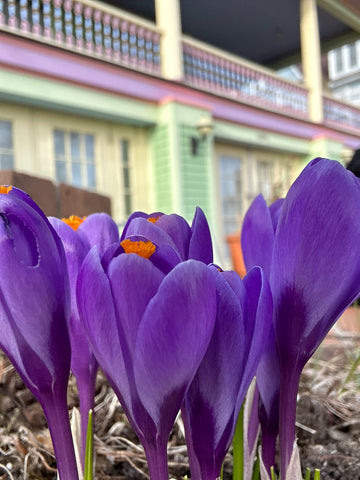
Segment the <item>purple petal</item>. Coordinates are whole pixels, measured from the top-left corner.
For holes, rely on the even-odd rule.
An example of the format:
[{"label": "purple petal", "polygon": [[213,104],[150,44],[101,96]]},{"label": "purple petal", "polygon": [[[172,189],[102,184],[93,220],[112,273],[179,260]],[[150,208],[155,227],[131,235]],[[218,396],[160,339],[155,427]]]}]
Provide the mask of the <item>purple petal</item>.
[{"label": "purple petal", "polygon": [[282,208],[283,203],[285,199],[283,198],[279,198],[270,205],[269,208],[270,213],[273,224],[274,233],[276,231]]},{"label": "purple petal", "polygon": [[169,234],[157,225],[161,218],[155,223],[153,223],[142,217],[136,217],[128,226],[126,232],[126,238],[129,238],[133,236],[141,236],[146,238],[154,244],[159,247],[166,245],[170,246],[176,251],[180,253],[177,246],[172,239]]},{"label": "purple petal", "polygon": [[0,261],[2,272],[0,279],[0,324],[2,332],[0,340],[0,344],[16,367],[31,390],[37,395],[49,390],[55,381],[62,382],[66,386],[69,371],[70,357],[70,348],[67,323],[69,315],[70,297],[64,252],[60,240],[56,241],[56,234],[43,214],[39,214],[31,205],[15,195],[0,195],[0,240],[1,244]]},{"label": "purple petal", "polygon": [[257,369],[256,376],[259,390],[264,406],[268,418],[273,417],[273,421],[277,424],[279,415],[278,408],[278,402],[280,378],[279,361],[276,346],[276,341],[274,328],[271,324],[268,340],[264,348],[264,351]]},{"label": "purple petal", "polygon": [[290,189],[284,203],[275,238],[273,264],[270,280],[276,309],[275,328],[280,351],[280,356],[287,365],[297,362],[300,370],[312,354],[340,314],[357,297],[360,290],[360,257],[358,253],[360,238],[359,206],[360,202],[360,187],[358,179],[337,162],[323,159],[314,159],[303,171]]},{"label": "purple petal", "polygon": [[121,329],[122,341],[127,343],[125,344],[130,356],[129,363],[133,361],[133,357],[135,350],[135,344],[140,322],[149,303],[152,298],[156,293],[165,275],[149,261],[135,254],[122,254],[115,258],[110,263],[108,270],[108,275],[111,286],[114,302],[118,317],[119,328]]},{"label": "purple petal", "polygon": [[99,254],[95,245],[85,258],[79,274],[77,287],[78,307],[81,321],[87,334],[93,352],[98,362],[111,383],[117,387],[117,393],[121,391],[121,401],[124,401],[127,405],[131,404],[130,395],[130,389],[121,346],[121,341],[115,309],[111,290],[110,283],[102,267]]},{"label": "purple petal", "polygon": [[272,219],[268,208],[262,195],[258,195],[254,200],[246,214],[244,220],[241,233],[241,243],[244,260],[247,271],[256,266],[261,266],[268,277],[270,273],[271,261],[274,238],[274,229]]},{"label": "purple petal", "polygon": [[271,324],[273,319],[273,302],[269,284],[261,268],[255,266],[243,279],[249,299],[248,317],[245,326],[245,337],[247,341],[247,360],[239,391],[238,400],[238,406],[239,410],[244,398],[247,390],[256,372],[264,347],[267,342]]},{"label": "purple petal", "polygon": [[79,388],[81,391],[81,385],[86,384],[96,375],[97,367],[97,363],[90,347],[87,336],[82,324],[80,323],[77,305],[76,288],[79,271],[83,261],[90,248],[87,239],[79,234],[63,221],[50,216],[49,221],[61,239],[65,250],[70,282],[71,300],[71,314],[69,327],[71,346],[71,369],[77,379]]},{"label": "purple petal", "polygon": [[191,228],[191,236],[189,248],[188,258],[198,260],[203,262],[206,264],[211,264],[213,261],[213,254],[212,241],[210,232],[207,220],[203,211],[197,206]]},{"label": "purple petal", "polygon": [[210,271],[204,264],[194,261],[187,261],[176,266],[164,279],[157,293],[149,304],[139,328],[136,346],[136,353],[134,367],[136,385],[142,402],[155,422],[160,436],[167,438],[183,401],[184,396],[196,372],[209,344],[214,326],[216,311],[216,297],[214,280]]},{"label": "purple petal", "polygon": [[132,213],[129,217],[124,227],[121,237],[121,241],[125,239],[128,235],[127,231],[129,226],[135,218],[142,218],[146,220],[151,219],[156,219],[163,215],[163,213],[159,212],[149,214],[139,211],[136,212]]},{"label": "purple petal", "polygon": [[240,383],[244,367],[245,357],[244,311],[237,296],[226,280],[223,274],[214,269],[211,270],[215,278],[217,291],[217,314],[214,331],[209,347],[186,396],[183,415],[188,417],[185,423],[188,427],[187,438],[191,437],[190,448],[194,451],[190,458],[195,455],[200,469],[204,478],[216,478],[220,473],[220,469],[232,436],[232,431],[227,428],[229,424],[238,413],[235,408]]},{"label": "purple petal", "polygon": [[[149,290],[156,289],[150,283],[158,284],[158,278],[163,276],[150,262],[134,254],[126,254],[120,255],[111,261],[108,268],[109,274],[109,279],[102,267],[100,257],[95,246],[89,253],[85,259],[79,275],[78,286],[78,298],[80,316],[88,335],[95,356],[118,397],[132,425],[143,444],[154,439],[155,433],[154,425],[138,398],[133,375],[133,337],[136,333],[139,322],[141,318],[145,297],[149,302]],[[149,269],[153,275],[149,274]]]},{"label": "purple petal", "polygon": [[184,218],[180,216],[175,214],[169,215],[163,215],[158,219],[154,225],[159,228],[165,231],[170,237],[172,239],[178,250],[182,259],[187,260],[188,258],[189,246],[191,234],[191,230],[188,224]]},{"label": "purple petal", "polygon": [[[177,249],[175,249],[170,245],[166,243],[159,245],[155,244],[149,239],[141,235],[132,235],[123,240],[120,245],[119,249],[114,251],[113,254],[115,257],[124,251],[123,247],[125,247],[125,242],[142,242],[146,243],[150,241],[152,243],[152,247],[155,247],[155,251],[148,257],[151,262],[164,273],[166,274],[178,264],[182,261]],[[110,251],[107,251],[105,257],[106,262],[109,257]],[[133,253],[137,253],[134,249]],[[127,251],[126,253],[132,253]]]},{"label": "purple petal", "polygon": [[103,255],[106,250],[110,245],[119,241],[119,233],[117,225],[109,215],[105,213],[96,213],[88,216],[80,226],[77,231],[86,237],[91,247],[96,245],[101,256]]},{"label": "purple petal", "polygon": [[70,283],[70,287],[72,299],[72,312],[77,315],[76,294],[76,284],[79,270],[84,259],[90,249],[88,242],[79,235],[70,226],[60,219],[53,217],[49,217],[48,220],[61,239],[63,244],[67,261]]}]

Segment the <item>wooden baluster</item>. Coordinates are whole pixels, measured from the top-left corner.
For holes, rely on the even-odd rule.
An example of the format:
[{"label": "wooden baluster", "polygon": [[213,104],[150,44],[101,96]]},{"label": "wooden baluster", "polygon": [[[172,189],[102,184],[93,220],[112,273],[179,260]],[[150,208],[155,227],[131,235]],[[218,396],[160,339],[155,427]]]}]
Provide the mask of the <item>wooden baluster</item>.
[{"label": "wooden baluster", "polygon": [[191,73],[190,57],[189,50],[188,46],[184,43],[182,44],[183,52],[183,56],[184,70],[184,74],[185,80],[189,80],[189,77]]},{"label": "wooden baluster", "polygon": [[102,12],[99,10],[95,10],[94,13],[94,34],[95,50],[97,54],[101,55],[103,52],[103,42],[102,21]]},{"label": "wooden baluster", "polygon": [[115,17],[112,20],[112,43],[113,59],[117,62],[121,61],[120,60],[120,50],[121,46],[120,41],[120,19]]},{"label": "wooden baluster", "polygon": [[79,2],[76,2],[74,8],[75,22],[75,42],[76,46],[78,49],[82,49],[84,45],[84,30],[83,25],[84,21],[83,16],[83,4]]},{"label": "wooden baluster", "polygon": [[145,37],[144,39],[145,34],[145,30],[143,27],[139,27],[137,31],[137,55],[138,63],[141,67],[143,69],[145,65]]},{"label": "wooden baluster", "polygon": [[64,12],[65,28],[66,44],[70,46],[73,46],[75,42],[74,35],[73,13],[72,8],[73,8],[73,4],[72,0],[65,0],[64,3]]},{"label": "wooden baluster", "polygon": [[220,84],[219,71],[219,59],[217,56],[213,55],[212,57],[213,69],[213,87],[215,91],[218,91],[219,89]]},{"label": "wooden baluster", "polygon": [[199,52],[200,66],[200,72],[201,70],[200,76],[201,87],[206,87],[206,67],[205,52],[201,51]]},{"label": "wooden baluster", "polygon": [[138,61],[137,52],[137,36],[136,27],[134,24],[130,24],[129,27],[129,49],[130,61],[132,65],[133,66],[137,65]]},{"label": "wooden baluster", "polygon": [[28,18],[28,4],[27,0],[20,0],[20,29],[27,32],[30,30],[30,26]]},{"label": "wooden baluster", "polygon": [[85,37],[85,42],[86,48],[88,52],[92,52],[94,50],[93,33],[93,23],[92,16],[93,10],[90,6],[85,6],[84,11],[84,15]]},{"label": "wooden baluster", "polygon": [[43,33],[46,38],[51,38],[52,36],[52,32],[51,11],[51,6],[50,1],[52,0],[43,0],[43,4],[42,8],[43,14]]},{"label": "wooden baluster", "polygon": [[159,34],[155,32],[152,36],[153,52],[153,68],[154,73],[160,73],[161,62],[160,45],[160,36]]},{"label": "wooden baluster", "polygon": [[207,80],[208,88],[212,89],[213,87],[213,64],[212,55],[208,53],[206,56],[207,68]]},{"label": "wooden baluster", "polygon": [[63,41],[63,16],[62,7],[63,1],[61,0],[54,0],[54,16],[55,36],[55,40],[60,43],[64,42]]},{"label": "wooden baluster", "polygon": [[236,95],[238,98],[241,92],[242,85],[241,82],[242,78],[241,71],[241,67],[238,65],[237,64],[235,71],[235,81]]},{"label": "wooden baluster", "polygon": [[210,71],[208,59],[208,55],[205,51],[204,53],[203,56],[203,78],[205,87],[207,90],[210,86],[209,80],[210,76]]},{"label": "wooden baluster", "polygon": [[129,49],[130,51],[129,42],[128,22],[123,20],[120,24],[121,38],[121,59],[124,63],[128,63],[129,61]]},{"label": "wooden baluster", "polygon": [[[40,13],[40,4],[39,0],[33,0],[32,3],[31,20],[32,18],[32,32],[36,35],[41,35],[42,33],[42,29]],[[44,35],[45,33],[45,28],[44,30]],[[45,6],[45,1],[44,4]]]},{"label": "wooden baluster", "polygon": [[107,59],[111,59],[111,53],[112,49],[111,40],[111,18],[110,14],[106,13],[103,16],[103,21],[104,49],[105,55]]},{"label": "wooden baluster", "polygon": [[0,0],[0,25],[4,25],[5,23],[4,6],[4,1],[2,0]]},{"label": "wooden baluster", "polygon": [[231,89],[231,79],[230,81],[231,74],[230,76],[231,68],[231,64],[227,59],[225,62],[225,88],[227,93],[230,93]]},{"label": "wooden baluster", "polygon": [[16,14],[16,1],[14,0],[8,0],[8,23],[9,27],[13,28],[17,28],[18,26],[18,20]]},{"label": "wooden baluster", "polygon": [[153,69],[152,68],[153,60],[152,41],[152,32],[148,29],[145,34],[145,59],[149,70]]}]

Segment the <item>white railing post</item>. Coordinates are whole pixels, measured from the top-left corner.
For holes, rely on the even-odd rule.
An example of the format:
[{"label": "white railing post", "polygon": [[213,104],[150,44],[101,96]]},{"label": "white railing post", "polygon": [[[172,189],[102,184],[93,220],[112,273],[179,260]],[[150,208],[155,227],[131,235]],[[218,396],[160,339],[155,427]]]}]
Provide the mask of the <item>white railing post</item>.
[{"label": "white railing post", "polygon": [[300,27],[302,63],[304,76],[305,85],[309,90],[309,116],[310,120],[320,124],[323,120],[322,82],[321,60],[320,47],[320,39],[316,0],[300,0]]},{"label": "white railing post", "polygon": [[156,20],[157,26],[161,31],[161,65],[162,75],[166,78],[173,80],[182,80],[183,76],[182,42],[181,31],[181,17],[179,0],[155,0]]}]

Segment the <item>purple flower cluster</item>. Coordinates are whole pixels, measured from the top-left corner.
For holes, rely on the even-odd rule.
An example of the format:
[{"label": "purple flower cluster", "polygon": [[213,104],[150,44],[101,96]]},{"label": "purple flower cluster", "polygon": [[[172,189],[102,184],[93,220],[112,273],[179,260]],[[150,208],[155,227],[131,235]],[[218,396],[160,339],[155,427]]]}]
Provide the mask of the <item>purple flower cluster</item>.
[{"label": "purple flower cluster", "polygon": [[262,451],[264,463],[268,471],[275,462],[275,445],[279,434],[282,478],[286,479],[296,435],[295,430],[296,400],[300,376],[305,365],[344,310],[360,295],[360,221],[359,217],[360,195],[360,184],[358,179],[337,162],[320,158],[316,158],[309,163],[294,183],[284,200],[278,200],[268,208],[261,195],[255,199],[245,217],[242,230],[242,249],[247,270],[259,264],[268,276],[274,302],[274,317],[267,344],[257,372],[257,382],[260,393],[260,405],[259,414],[262,431]]},{"label": "purple flower cluster", "polygon": [[301,370],[340,314],[357,296],[360,290],[360,257],[356,248],[360,240],[360,223],[357,217],[360,195],[359,181],[337,163],[317,158],[307,166],[291,188],[287,197],[268,208],[262,197],[256,198],[245,219],[242,234],[242,245],[248,273],[243,280],[233,271],[223,271],[213,263],[212,241],[204,213],[198,207],[191,226],[179,215],[133,213],[120,236],[116,225],[107,214],[94,214],[84,219],[73,218],[66,222],[53,218],[48,219],[28,195],[14,187],[2,187],[0,191],[0,250],[2,274],[0,281],[0,345],[43,407],[51,432],[61,480],[76,480],[78,476],[67,411],[66,392],[70,368],[77,379],[82,417],[83,453],[88,410],[93,408],[95,380],[98,366],[104,371],[145,451],[152,480],[168,480],[166,444],[179,411],[184,421],[192,480],[214,480],[219,477],[223,460],[232,440],[241,406],[250,383],[256,373],[260,398],[259,416],[262,427],[263,459],[267,469],[275,463],[275,445],[279,433],[282,475],[285,479],[294,444],[296,396]]}]

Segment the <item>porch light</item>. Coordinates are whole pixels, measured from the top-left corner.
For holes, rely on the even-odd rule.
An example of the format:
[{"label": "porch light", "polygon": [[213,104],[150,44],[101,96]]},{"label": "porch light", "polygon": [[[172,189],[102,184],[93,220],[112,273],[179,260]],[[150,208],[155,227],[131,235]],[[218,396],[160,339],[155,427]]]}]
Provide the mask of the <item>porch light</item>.
[{"label": "porch light", "polygon": [[198,132],[198,133],[202,139],[205,139],[211,135],[214,129],[214,125],[213,121],[211,117],[201,117],[197,123],[196,127]]}]

